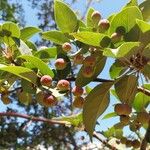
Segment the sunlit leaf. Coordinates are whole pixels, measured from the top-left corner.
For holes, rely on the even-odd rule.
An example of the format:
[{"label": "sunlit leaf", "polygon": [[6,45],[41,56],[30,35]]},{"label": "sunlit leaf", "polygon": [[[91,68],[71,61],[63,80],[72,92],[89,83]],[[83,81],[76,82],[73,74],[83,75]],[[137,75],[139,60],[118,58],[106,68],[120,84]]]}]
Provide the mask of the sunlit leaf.
[{"label": "sunlit leaf", "polygon": [[23,55],[18,57],[19,58],[20,58],[24,59],[32,64],[37,68],[38,68],[43,75],[51,75],[49,76],[54,77],[54,73],[53,72],[50,68],[49,66],[48,68],[48,65],[42,61],[42,60],[38,58],[33,56]]},{"label": "sunlit leaf", "polygon": [[60,0],[55,0],[54,4],[54,8],[55,20],[57,25],[61,31],[65,33],[69,33],[73,32],[77,30],[78,22],[77,18],[75,14],[70,8],[69,6],[64,3]]}]

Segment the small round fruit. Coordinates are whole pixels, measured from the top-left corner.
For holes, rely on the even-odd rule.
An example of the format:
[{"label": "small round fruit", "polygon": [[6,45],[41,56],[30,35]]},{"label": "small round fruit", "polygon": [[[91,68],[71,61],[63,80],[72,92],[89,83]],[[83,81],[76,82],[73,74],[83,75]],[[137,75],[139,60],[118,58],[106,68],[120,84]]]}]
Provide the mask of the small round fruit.
[{"label": "small round fruit", "polygon": [[70,48],[72,48],[70,43],[67,42],[63,44],[62,47],[63,51],[68,52],[72,49]]},{"label": "small round fruit", "polygon": [[99,11],[94,11],[91,16],[92,19],[94,23],[98,23],[101,18],[101,13],[100,15]]},{"label": "small round fruit", "polygon": [[83,55],[81,54],[77,54],[74,58],[74,63],[77,64],[82,64],[84,59]]},{"label": "small round fruit", "polygon": [[56,105],[58,101],[57,101],[56,97],[52,96],[54,95],[48,95],[47,93],[44,97],[43,102],[44,106],[49,107]]},{"label": "small round fruit", "polygon": [[92,56],[87,56],[84,60],[83,65],[86,66],[94,66],[96,63],[96,57]]},{"label": "small round fruit", "polygon": [[127,138],[123,137],[120,139],[121,144],[126,144]]},{"label": "small round fruit", "polygon": [[77,108],[83,108],[84,102],[84,98],[80,96],[79,97],[75,97],[75,98],[73,102],[73,106]]},{"label": "small round fruit", "polygon": [[114,109],[117,114],[121,116],[122,115],[127,115],[127,116],[132,112],[132,108],[127,104],[116,104]]},{"label": "small round fruit", "polygon": [[110,26],[110,24],[108,20],[107,19],[103,19],[99,21],[98,26],[100,30],[104,31],[108,30],[108,29]]},{"label": "small round fruit", "polygon": [[62,80],[64,79],[60,80],[59,80],[57,84],[57,88],[61,91],[66,91],[70,89],[70,83],[66,80]]},{"label": "small round fruit", "polygon": [[126,125],[129,123],[130,119],[130,117],[125,115],[121,115],[120,118],[120,122]]},{"label": "small round fruit", "polygon": [[47,86],[51,86],[52,82],[52,78],[48,75],[45,75],[41,77],[40,81],[41,85]]},{"label": "small round fruit", "polygon": [[126,147],[132,147],[132,141],[130,140],[126,140]]},{"label": "small round fruit", "polygon": [[7,94],[3,94],[1,95],[1,99],[3,103],[3,104],[7,105],[11,103],[11,101]]},{"label": "small round fruit", "polygon": [[67,62],[62,58],[58,58],[55,62],[55,66],[57,70],[62,70],[66,68]]},{"label": "small round fruit", "polygon": [[142,124],[147,124],[149,122],[150,116],[147,112],[139,112],[137,115],[137,116],[136,120]]},{"label": "small round fruit", "polygon": [[93,76],[94,74],[94,68],[91,66],[85,66],[82,71],[82,75],[87,78],[89,78]]},{"label": "small round fruit", "polygon": [[137,140],[133,140],[132,143],[133,148],[137,149],[138,148],[140,147],[140,142]]},{"label": "small round fruit", "polygon": [[82,87],[75,86],[74,88],[73,86],[72,92],[74,96],[81,96],[82,95],[84,91]]},{"label": "small round fruit", "polygon": [[112,34],[111,37],[111,41],[114,43],[116,43],[120,41],[122,36],[122,35],[116,32]]}]

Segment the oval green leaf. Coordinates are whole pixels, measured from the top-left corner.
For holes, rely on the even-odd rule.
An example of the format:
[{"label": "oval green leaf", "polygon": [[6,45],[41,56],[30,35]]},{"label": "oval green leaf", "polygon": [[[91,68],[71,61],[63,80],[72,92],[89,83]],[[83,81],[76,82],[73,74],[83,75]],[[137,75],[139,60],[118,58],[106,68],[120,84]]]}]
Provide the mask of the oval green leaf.
[{"label": "oval green leaf", "polygon": [[30,82],[34,84],[36,84],[37,78],[37,77],[36,73],[29,69],[24,67],[18,66],[0,66],[0,70],[3,71],[5,71],[15,75]]},{"label": "oval green leaf", "polygon": [[61,45],[66,42],[69,42],[69,39],[60,31],[46,31],[48,32],[43,32],[42,34],[42,38],[48,40],[49,40],[57,44],[60,44]]},{"label": "oval green leaf", "polygon": [[110,38],[106,35],[101,33],[97,33],[85,31],[85,32],[74,33],[70,34],[79,41],[86,44],[94,46],[102,47],[106,47],[108,46],[110,42]]},{"label": "oval green leaf", "polygon": [[121,102],[124,102],[130,105],[131,105],[134,100],[136,93],[137,93],[138,79],[136,76],[132,75],[126,75],[122,77],[115,83],[115,87],[116,93],[119,98]]},{"label": "oval green leaf", "polygon": [[55,20],[57,25],[61,31],[65,33],[69,33],[73,32],[77,30],[78,22],[77,18],[75,14],[70,8],[70,7],[61,1],[59,0],[55,0],[54,4],[54,8]]},{"label": "oval green leaf", "polygon": [[113,84],[113,82],[106,82],[108,83],[103,83],[95,87],[88,95],[85,99],[85,101],[83,109],[83,122],[85,126],[86,131],[88,132],[91,138],[92,138],[92,137],[96,122],[99,116],[105,111],[109,104],[109,90]]},{"label": "oval green leaf", "polygon": [[20,58],[24,59],[32,64],[37,68],[38,68],[40,72],[44,75],[51,75],[49,76],[54,77],[54,75],[53,71],[49,68],[47,64],[42,61],[42,60],[38,58],[33,56],[24,55],[17,57]]},{"label": "oval green leaf", "polygon": [[128,7],[124,9],[113,18],[111,22],[111,27],[110,25],[109,31],[110,35],[115,32],[116,32],[116,29],[121,28],[126,31],[126,33],[130,31],[134,26],[136,23],[136,19],[140,19],[141,20],[143,19],[142,14],[138,7],[134,6],[130,6],[132,7]]},{"label": "oval green leaf", "polygon": [[23,40],[27,40],[37,33],[41,31],[42,30],[36,27],[27,27],[22,29],[21,28],[21,33],[20,38]]}]

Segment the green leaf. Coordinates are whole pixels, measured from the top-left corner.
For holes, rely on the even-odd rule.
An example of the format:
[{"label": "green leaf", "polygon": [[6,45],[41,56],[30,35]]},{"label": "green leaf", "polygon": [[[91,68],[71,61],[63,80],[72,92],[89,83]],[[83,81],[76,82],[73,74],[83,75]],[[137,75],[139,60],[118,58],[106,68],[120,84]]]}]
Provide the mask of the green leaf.
[{"label": "green leaf", "polygon": [[87,32],[86,31],[84,32],[74,33],[70,34],[74,36],[74,38],[75,38],[79,41],[89,45],[96,46],[101,47],[99,46],[103,47],[107,47],[108,46],[110,42],[110,38],[106,35],[101,33]]},{"label": "green leaf", "polygon": [[118,96],[121,102],[124,102],[128,104],[132,104],[133,101],[137,92],[138,80],[136,76],[132,75],[126,75],[122,77],[115,83],[115,87],[116,93]]},{"label": "green leaf", "polygon": [[37,51],[37,47],[36,46],[33,42],[29,41],[26,41],[25,44],[31,49],[33,50],[31,51]]},{"label": "green leaf", "polygon": [[150,104],[150,97],[141,92],[138,92],[135,97],[134,101],[133,102],[133,108],[138,112],[140,112],[144,110],[144,109],[148,104],[149,102]]},{"label": "green leaf", "polygon": [[55,58],[57,54],[57,47],[50,47],[52,48],[48,48],[37,51],[34,55],[35,56],[43,60],[49,60],[51,58]]},{"label": "green leaf", "polygon": [[33,56],[23,55],[18,57],[19,58],[20,58],[24,59],[32,64],[37,68],[38,68],[43,75],[51,75],[49,76],[54,77],[54,75],[53,71],[49,68],[47,64],[42,61],[42,60],[38,58]]},{"label": "green leaf", "polygon": [[138,6],[138,4],[137,0],[130,0],[130,3],[129,1],[125,7],[136,6]]},{"label": "green leaf", "polygon": [[57,44],[60,44],[61,45],[66,42],[69,42],[69,39],[60,31],[46,31],[48,32],[43,32],[42,34],[42,38],[48,40],[49,40]]},{"label": "green leaf", "polygon": [[87,86],[86,85],[85,90],[88,95],[92,90],[93,89],[89,86]]},{"label": "green leaf", "polygon": [[146,65],[145,65],[141,72],[142,72],[144,76],[150,79],[150,65],[148,64]]},{"label": "green leaf", "polygon": [[82,113],[78,113],[80,114],[77,114],[69,116],[65,116],[57,118],[53,118],[54,120],[67,121],[68,123],[69,124],[70,124],[77,127],[82,124],[83,120],[82,117]]},{"label": "green leaf", "polygon": [[141,19],[142,21],[143,17],[142,19],[142,14],[138,7],[134,6],[130,6],[132,7],[128,7],[122,10],[121,12],[114,16],[114,17],[111,22],[111,27],[110,25],[109,31],[110,35],[118,30],[119,28],[123,30],[127,33],[128,32],[134,27],[136,23],[136,19]]},{"label": "green leaf", "polygon": [[78,22],[77,18],[75,14],[70,8],[70,6],[66,5],[66,4],[59,0],[55,0],[54,4],[54,8],[55,20],[57,25],[61,31],[65,33],[69,33],[73,32],[77,30]]},{"label": "green leaf", "polygon": [[36,84],[37,79],[37,75],[31,70],[27,68],[18,66],[2,66],[4,65],[0,66],[0,70],[3,71],[5,71],[15,75],[30,82],[34,84]]},{"label": "green leaf", "polygon": [[87,11],[86,21],[87,27],[92,27],[93,28],[94,27],[94,23],[91,17],[92,14],[95,10],[93,8],[89,8],[88,13]]},{"label": "green leaf", "polygon": [[2,25],[2,29],[4,32],[4,35],[7,36],[7,34],[5,34],[5,33],[10,32],[10,36],[13,37],[19,38],[20,36],[20,30],[17,24],[16,24],[12,22],[6,22]]},{"label": "green leaf", "polygon": [[149,21],[150,19],[150,1],[148,0],[146,0],[140,4],[139,7],[141,9],[144,20]]},{"label": "green leaf", "polygon": [[23,40],[27,40],[37,33],[41,31],[39,28],[35,27],[28,27],[21,29],[21,33],[20,38]]},{"label": "green leaf", "polygon": [[29,105],[30,102],[31,104],[32,99],[32,95],[23,91],[19,93],[18,94],[18,98],[21,103],[25,105]]},{"label": "green leaf", "polygon": [[117,49],[113,49],[107,48],[104,50],[103,55],[107,56],[108,57],[119,58],[124,57],[128,55],[133,55],[131,54],[135,53],[136,49],[137,51],[139,46],[140,46],[140,42],[127,42],[125,43],[124,43],[119,47]]},{"label": "green leaf", "polygon": [[3,35],[3,39],[4,43],[5,43],[9,46],[11,46],[15,44],[15,42],[13,38],[19,38],[20,36],[20,30],[17,24],[16,24],[12,22],[6,22],[2,25],[2,29],[1,34]]},{"label": "green leaf", "polygon": [[112,65],[110,68],[109,73],[111,78],[114,79],[115,79],[121,75],[126,69],[126,68],[122,66],[122,64],[118,61],[116,60]]},{"label": "green leaf", "polygon": [[32,50],[28,47],[24,41],[20,40],[20,44],[19,48],[18,48],[22,56],[23,55],[32,55]]},{"label": "green leaf", "polygon": [[111,89],[110,92],[111,95],[115,97],[119,102],[120,100],[116,93],[115,89]]},{"label": "green leaf", "polygon": [[83,109],[83,122],[85,126],[86,131],[88,132],[91,138],[92,138],[92,137],[96,122],[99,116],[105,111],[109,104],[109,90],[110,88],[113,84],[113,82],[106,82],[108,83],[103,83],[95,87],[88,95],[85,99],[85,101]]},{"label": "green leaf", "polygon": [[150,24],[142,20],[136,19],[136,22],[142,32],[144,33],[148,31],[150,31]]},{"label": "green leaf", "polygon": [[137,19],[136,22],[140,30],[140,34],[139,41],[145,45],[149,44],[150,40],[150,24],[144,21],[140,20]]},{"label": "green leaf", "polygon": [[95,67],[94,73],[92,77],[88,78],[84,77],[82,73],[83,69],[83,65],[81,68],[78,74],[75,82],[76,86],[82,87],[88,84],[89,83],[99,75],[102,71],[105,65],[106,61],[106,57],[105,57],[101,55],[101,56],[98,57]]},{"label": "green leaf", "polygon": [[111,112],[113,113],[109,113],[105,115],[102,119],[104,120],[105,119],[110,119],[110,118],[118,116],[115,112]]},{"label": "green leaf", "polygon": [[21,84],[23,91],[27,93],[34,94],[36,93],[36,89],[34,85],[30,82],[26,81],[28,80],[21,79]]}]

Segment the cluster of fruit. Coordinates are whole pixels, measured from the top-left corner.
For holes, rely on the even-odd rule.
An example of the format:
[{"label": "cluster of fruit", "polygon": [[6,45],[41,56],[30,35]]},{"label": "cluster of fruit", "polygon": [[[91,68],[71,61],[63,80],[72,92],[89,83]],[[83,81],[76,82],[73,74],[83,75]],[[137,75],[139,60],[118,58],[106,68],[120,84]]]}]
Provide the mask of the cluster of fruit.
[{"label": "cluster of fruit", "polygon": [[[110,24],[109,20],[105,19],[102,19],[102,17],[100,13],[98,12],[100,11],[94,11],[91,16],[92,19],[95,25],[96,30],[101,33],[105,32],[109,29],[110,25]],[[116,43],[120,41],[122,37],[122,36],[124,33],[124,31],[119,29],[120,30],[118,30],[114,33],[111,35],[111,41],[114,43]]]},{"label": "cluster of fruit", "polygon": [[[129,125],[130,130],[134,132],[135,132],[140,129],[141,126],[146,124],[148,123],[150,119],[150,115],[145,111],[141,112],[139,112],[135,115],[130,114],[132,113],[132,107],[127,104],[123,103],[124,104],[116,104],[114,108],[114,110],[116,113],[116,114],[120,116],[120,123],[124,126]],[[120,143],[125,144],[126,144],[127,147],[132,147],[133,145],[133,148],[139,148],[140,146],[140,142],[136,139],[132,140],[128,139],[125,137],[121,137],[120,139]]]},{"label": "cluster of fruit", "polygon": [[[57,98],[47,91],[43,92],[45,91],[41,91],[37,94],[36,98],[37,96],[37,101],[41,104],[47,107],[53,106],[57,104],[58,101]],[[83,107],[84,99],[84,98],[80,96],[82,95],[84,91],[83,88],[75,86],[72,90],[71,92],[72,92],[75,97],[73,102],[73,106],[78,108],[82,108]],[[59,80],[56,87],[57,87],[57,88],[60,92],[64,92],[70,90],[70,82],[64,79],[60,79],[62,80]],[[41,85],[50,87],[52,83],[52,78],[50,77],[51,76],[46,75],[42,76],[40,80],[41,84]]]}]

